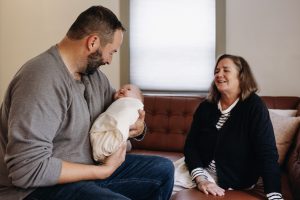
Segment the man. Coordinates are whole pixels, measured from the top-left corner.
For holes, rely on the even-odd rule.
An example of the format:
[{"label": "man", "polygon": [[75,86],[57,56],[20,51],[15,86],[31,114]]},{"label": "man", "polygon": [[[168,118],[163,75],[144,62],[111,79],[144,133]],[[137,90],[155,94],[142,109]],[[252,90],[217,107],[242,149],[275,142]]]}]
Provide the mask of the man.
[{"label": "man", "polygon": [[[28,200],[69,199],[168,199],[172,193],[174,168],[170,160],[152,156],[126,155],[126,146],[124,143],[119,150],[108,158],[100,165],[94,164],[88,133],[93,120],[111,104],[115,91],[104,74],[97,68],[101,65],[110,64],[113,54],[117,52],[122,42],[124,29],[121,23],[110,10],[101,6],[93,6],[80,14],[67,33],[66,37],[62,41],[45,52],[27,62],[14,77],[9,86],[0,111],[1,118],[0,123],[0,197],[7,200],[24,199]],[[129,136],[138,138],[143,136],[145,111],[139,111],[140,117],[131,127]]]}]

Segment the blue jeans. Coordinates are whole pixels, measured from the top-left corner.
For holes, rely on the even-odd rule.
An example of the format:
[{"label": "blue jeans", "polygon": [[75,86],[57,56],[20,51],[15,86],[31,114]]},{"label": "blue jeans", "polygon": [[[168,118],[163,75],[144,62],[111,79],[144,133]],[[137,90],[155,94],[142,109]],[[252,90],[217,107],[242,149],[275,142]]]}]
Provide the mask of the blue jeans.
[{"label": "blue jeans", "polygon": [[82,181],[73,183],[38,188],[33,192],[27,196],[24,200],[101,200],[126,200],[130,199],[135,200],[168,200],[170,197],[172,192],[174,180],[174,167],[171,161],[162,157],[137,155],[129,154],[122,165],[107,179],[101,180]]}]

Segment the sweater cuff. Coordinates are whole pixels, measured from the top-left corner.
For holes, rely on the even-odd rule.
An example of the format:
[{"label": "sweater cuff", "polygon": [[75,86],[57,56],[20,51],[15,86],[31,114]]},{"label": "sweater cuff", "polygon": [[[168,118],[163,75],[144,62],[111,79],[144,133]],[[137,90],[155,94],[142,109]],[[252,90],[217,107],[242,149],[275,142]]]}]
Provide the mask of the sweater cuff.
[{"label": "sweater cuff", "polygon": [[268,200],[283,200],[282,194],[281,193],[273,192],[271,193],[269,193],[265,196],[267,196]]},{"label": "sweater cuff", "polygon": [[197,168],[191,171],[191,176],[193,181],[196,177],[200,176],[201,181],[202,180],[206,180],[209,178],[205,175],[204,170],[205,169],[198,167],[200,168]]},{"label": "sweater cuff", "polygon": [[137,141],[142,141],[143,140],[145,136],[147,131],[147,127],[145,121],[144,124],[144,129],[142,133],[136,137],[132,138]]}]

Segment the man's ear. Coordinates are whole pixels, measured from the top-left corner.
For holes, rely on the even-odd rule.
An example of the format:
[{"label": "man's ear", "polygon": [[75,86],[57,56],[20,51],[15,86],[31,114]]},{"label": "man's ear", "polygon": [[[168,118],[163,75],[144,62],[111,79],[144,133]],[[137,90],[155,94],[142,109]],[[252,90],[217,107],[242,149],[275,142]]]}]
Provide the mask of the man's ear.
[{"label": "man's ear", "polygon": [[100,47],[100,40],[99,36],[95,35],[90,35],[89,37],[88,35],[87,42],[87,49],[92,52],[92,53],[97,51]]}]

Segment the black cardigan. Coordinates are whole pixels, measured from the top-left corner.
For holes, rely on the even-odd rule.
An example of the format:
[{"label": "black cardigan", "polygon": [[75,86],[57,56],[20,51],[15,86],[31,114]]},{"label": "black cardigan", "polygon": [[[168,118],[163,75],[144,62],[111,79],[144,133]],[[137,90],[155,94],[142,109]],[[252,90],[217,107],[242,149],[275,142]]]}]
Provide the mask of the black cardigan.
[{"label": "black cardigan", "polygon": [[187,137],[184,149],[185,161],[190,172],[199,167],[206,168],[213,158],[216,162],[216,168],[219,186],[225,189],[231,188],[236,189],[243,189],[248,188],[257,182],[259,175],[263,178],[265,193],[276,192],[280,192],[281,188],[280,183],[280,170],[278,162],[278,157],[273,128],[270,119],[268,109],[259,96],[253,94],[243,101],[239,101],[231,111],[229,117],[220,130],[217,130],[216,125],[221,114],[216,104],[205,101],[200,104],[194,115],[190,131]]}]

